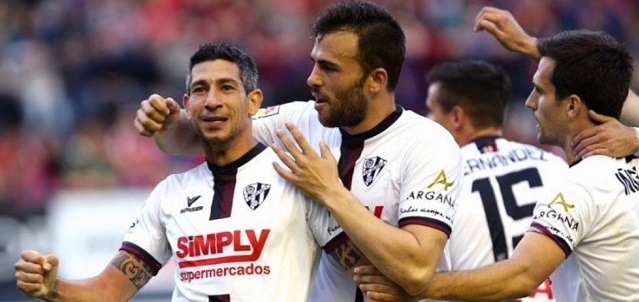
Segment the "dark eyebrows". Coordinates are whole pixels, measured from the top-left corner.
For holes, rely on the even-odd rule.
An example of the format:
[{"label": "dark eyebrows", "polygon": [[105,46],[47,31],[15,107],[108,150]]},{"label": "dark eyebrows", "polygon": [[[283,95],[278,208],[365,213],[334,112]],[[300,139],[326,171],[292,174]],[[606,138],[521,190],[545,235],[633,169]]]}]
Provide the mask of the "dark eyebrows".
[{"label": "dark eyebrows", "polygon": [[[232,78],[221,78],[215,80],[216,85],[229,84],[233,84],[236,86],[241,86],[241,82],[240,84],[236,79]],[[209,86],[209,82],[203,79],[199,79],[197,80],[192,82],[189,88],[190,89],[194,87],[194,86],[203,85],[208,87]]]},{"label": "dark eyebrows", "polygon": [[315,63],[322,67],[334,69],[338,69],[340,67],[337,64],[330,61],[324,59],[320,59],[316,60],[315,58],[311,57],[311,60]]}]

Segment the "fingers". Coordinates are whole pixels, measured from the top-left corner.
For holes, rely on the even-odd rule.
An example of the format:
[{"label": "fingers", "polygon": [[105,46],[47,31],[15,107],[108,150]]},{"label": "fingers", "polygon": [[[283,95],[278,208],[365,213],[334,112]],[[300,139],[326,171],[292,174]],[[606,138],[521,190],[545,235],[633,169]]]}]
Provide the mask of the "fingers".
[{"label": "fingers", "polygon": [[25,282],[21,280],[17,280],[16,283],[18,289],[28,295],[31,295],[41,291],[44,289],[44,285],[41,283],[35,283]]},{"label": "fingers", "polygon": [[337,161],[330,150],[330,149],[326,143],[323,139],[321,139],[319,145],[320,143],[320,147],[321,157],[327,159],[331,162],[336,164],[338,162]]},{"label": "fingers", "polygon": [[366,301],[370,301],[373,302],[377,301],[382,302],[387,302],[406,301],[395,295],[383,292],[379,292],[371,290],[366,290],[362,289],[366,296]]},{"label": "fingers", "polygon": [[[278,138],[290,156],[287,155],[286,157],[290,158],[291,155],[292,157],[295,161],[298,161],[302,159],[303,155],[302,151],[300,151],[295,143],[287,136],[283,130],[276,130],[276,134]],[[288,166],[287,161],[286,161],[280,157],[284,163]],[[279,152],[278,155],[279,157]]]},{"label": "fingers", "polygon": [[47,270],[57,266],[57,258],[49,260],[47,258],[35,251],[25,251],[21,253],[20,259],[19,259],[14,266],[15,270],[16,286],[27,295],[36,296],[45,289],[44,282],[44,275]]},{"label": "fingers", "polygon": [[381,274],[374,266],[370,265],[361,265],[363,266],[358,266],[354,268],[353,272],[357,275],[381,275]]},{"label": "fingers", "polygon": [[590,118],[596,122],[601,123],[603,123],[615,120],[613,117],[605,116],[607,115],[602,115],[597,113],[593,110],[589,110],[589,114]]},{"label": "fingers", "polygon": [[56,268],[57,268],[59,262],[58,258],[54,255],[48,255],[46,256],[45,257],[45,261],[43,265],[44,270],[48,272]]},{"label": "fingers", "polygon": [[312,159],[317,158],[317,154],[313,149],[307,140],[301,132],[294,124],[290,122],[286,122],[285,124],[290,133],[291,133],[297,144],[300,148],[303,154],[307,155],[308,157]]},{"label": "fingers", "polygon": [[506,11],[492,7],[484,7],[478,14],[475,19],[475,31],[479,31],[485,29],[489,29],[484,26],[490,26],[494,30],[498,30],[497,26],[503,18],[508,18],[511,14],[507,11]]},{"label": "fingers", "polygon": [[282,166],[275,162],[272,163],[277,173],[281,176],[290,181],[295,175],[295,174],[299,169],[295,160],[280,148],[276,145],[272,145],[271,147],[278,157],[291,171],[285,170]]},{"label": "fingers", "polygon": [[136,113],[136,117],[134,121],[134,126],[140,134],[148,137],[152,136],[158,131],[162,130],[169,117],[177,118],[174,116],[179,116],[180,108],[179,104],[171,98],[166,98],[166,99],[159,95],[153,94],[148,99],[141,102],[140,107]]},{"label": "fingers", "polygon": [[139,109],[136,113],[136,117],[134,121],[134,125],[139,134],[149,137],[153,136],[155,132],[156,132],[162,129],[162,124],[149,119],[143,109]]}]

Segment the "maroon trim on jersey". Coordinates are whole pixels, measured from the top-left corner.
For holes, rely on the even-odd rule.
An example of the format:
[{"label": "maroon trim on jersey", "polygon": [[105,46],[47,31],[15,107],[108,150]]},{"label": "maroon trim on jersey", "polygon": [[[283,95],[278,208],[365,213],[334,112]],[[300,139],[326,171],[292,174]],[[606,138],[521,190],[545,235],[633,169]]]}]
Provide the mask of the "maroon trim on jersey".
[{"label": "maroon trim on jersey", "polygon": [[213,200],[211,206],[210,220],[221,219],[230,217],[231,215],[238,168],[242,166],[254,158],[267,148],[264,144],[258,143],[257,145],[238,159],[231,163],[221,167],[207,161],[207,165],[213,176],[213,190],[214,188]]},{"label": "maroon trim on jersey", "polygon": [[416,224],[434,228],[441,231],[446,234],[447,237],[449,237],[451,233],[451,227],[448,225],[438,220],[424,217],[407,217],[399,220],[398,223],[399,227],[402,227],[408,225]]},{"label": "maroon trim on jersey", "polygon": [[357,161],[360,157],[364,147],[364,141],[357,141],[359,142],[342,143],[340,148],[341,152],[340,158],[338,164],[338,169],[340,177],[344,186],[349,190],[351,189],[352,180],[354,171],[354,167]]},{"label": "maroon trim on jersey", "polygon": [[535,222],[533,222],[530,228],[539,233],[547,236],[551,239],[564,251],[566,259],[569,255],[570,255],[572,251],[569,244],[562,238],[553,234],[545,227],[539,223]]},{"label": "maroon trim on jersey", "polygon": [[214,191],[209,220],[221,219],[231,217],[234,193],[236,182],[237,169],[234,170],[228,171],[228,174],[218,174],[214,173]]},{"label": "maroon trim on jersey", "polygon": [[475,144],[478,150],[482,153],[488,153],[497,152],[498,150],[496,142],[497,138],[498,139],[502,137],[495,135],[484,135],[486,136],[481,136],[474,139],[470,142]]},{"label": "maroon trim on jersey", "polygon": [[125,241],[122,245],[119,250],[126,252],[131,254],[139,259],[151,268],[152,272],[151,272],[154,277],[162,267],[162,265],[155,258],[143,249],[137,245],[131,242]]},{"label": "maroon trim on jersey", "polygon": [[349,238],[344,232],[342,232],[336,236],[332,239],[325,245],[321,248],[329,254],[333,252],[337,247],[341,246],[350,239]]},{"label": "maroon trim on jersey", "polygon": [[209,298],[209,302],[229,302],[231,301],[230,296],[229,294],[223,294],[225,295],[220,295],[208,296]]},{"label": "maroon trim on jersey", "polygon": [[342,142],[340,147],[341,155],[338,163],[338,167],[340,178],[345,187],[350,190],[353,176],[354,168],[356,162],[360,157],[364,147],[365,140],[375,136],[387,129],[396,121],[397,121],[403,112],[403,108],[401,106],[397,106],[395,111],[381,122],[370,130],[360,134],[355,135],[351,135],[340,129],[342,137]]}]

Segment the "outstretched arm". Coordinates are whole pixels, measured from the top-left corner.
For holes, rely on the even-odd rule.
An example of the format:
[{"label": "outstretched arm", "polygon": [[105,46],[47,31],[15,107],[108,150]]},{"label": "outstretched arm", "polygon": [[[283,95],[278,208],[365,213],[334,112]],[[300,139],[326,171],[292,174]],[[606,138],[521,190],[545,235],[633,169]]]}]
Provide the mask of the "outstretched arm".
[{"label": "outstretched arm", "polygon": [[[427,290],[419,294],[418,298],[448,299],[466,301],[493,301],[511,299],[526,296],[541,284],[561,263],[566,258],[563,250],[551,239],[544,234],[528,232],[519,244],[511,258],[485,267],[469,271],[442,273],[435,274]],[[386,286],[378,274],[372,269],[367,267],[355,270],[355,280],[359,283],[362,290],[366,291],[371,299],[384,301],[385,295],[383,289]]]},{"label": "outstretched arm", "polygon": [[58,265],[58,258],[53,255],[42,255],[35,251],[23,251],[19,260],[15,265],[17,286],[23,293],[29,297],[41,299],[47,301],[76,301],[81,302],[90,301],[127,301],[141,288],[152,278],[151,270],[140,259],[126,252],[120,251],[100,274],[92,278],[80,280],[64,280],[57,277]]},{"label": "outstretched arm", "polygon": [[157,146],[163,151],[169,154],[178,155],[202,155],[203,153],[199,140],[195,132],[187,118],[184,110],[180,108],[179,104],[171,98],[165,98],[159,95],[155,94],[140,103],[141,105],[136,114],[134,125],[140,135],[153,138]]}]

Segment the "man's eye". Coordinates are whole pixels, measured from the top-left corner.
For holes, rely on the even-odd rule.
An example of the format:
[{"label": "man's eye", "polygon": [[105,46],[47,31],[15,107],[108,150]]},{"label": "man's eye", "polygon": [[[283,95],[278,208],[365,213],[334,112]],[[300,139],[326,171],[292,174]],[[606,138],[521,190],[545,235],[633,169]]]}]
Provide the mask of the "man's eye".
[{"label": "man's eye", "polygon": [[191,92],[192,93],[197,94],[202,93],[206,90],[202,87],[196,87],[192,89]]},{"label": "man's eye", "polygon": [[230,85],[222,85],[221,88],[223,91],[230,91],[235,89],[234,86]]}]

